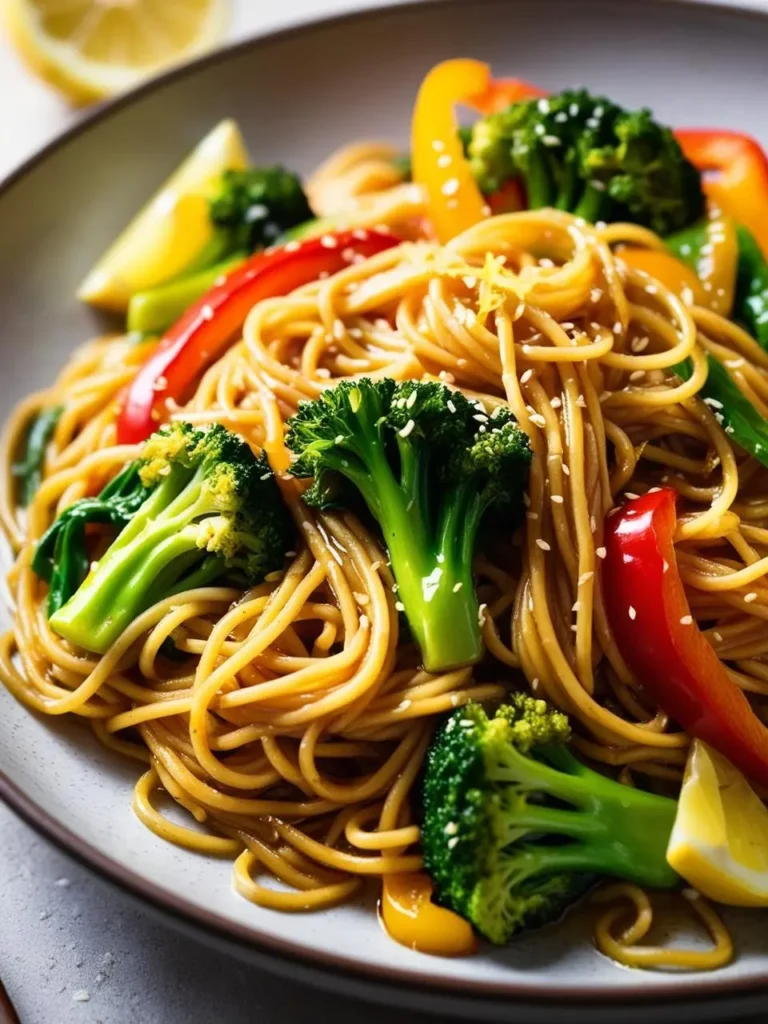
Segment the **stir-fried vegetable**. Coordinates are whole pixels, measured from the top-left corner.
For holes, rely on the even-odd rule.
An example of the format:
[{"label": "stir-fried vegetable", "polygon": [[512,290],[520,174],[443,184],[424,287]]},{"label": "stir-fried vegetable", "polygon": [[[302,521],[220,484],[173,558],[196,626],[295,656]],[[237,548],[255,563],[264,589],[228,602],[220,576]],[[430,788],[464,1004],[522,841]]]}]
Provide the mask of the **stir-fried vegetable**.
[{"label": "stir-fried vegetable", "polygon": [[163,337],[154,353],[139,371],[131,386],[118,419],[118,443],[136,443],[145,440],[166,416],[167,400],[184,401],[202,374],[229,346],[242,326],[250,309],[262,299],[285,294],[323,275],[335,273],[355,262],[398,244],[398,239],[387,232],[356,230],[290,244],[280,249],[252,257],[203,295]]},{"label": "stir-fried vegetable", "polygon": [[236,257],[147,291],[135,294],[128,305],[127,329],[145,336],[161,334],[182,317],[184,313],[203,295],[219,283],[221,278],[244,262],[244,257]]},{"label": "stir-fried vegetable", "polygon": [[608,516],[604,540],[607,555],[603,563],[602,582],[604,603],[613,634],[622,656],[649,697],[689,734],[703,740],[725,756],[752,781],[768,786],[768,730],[755,715],[746,698],[693,620],[675,558],[674,537],[676,527],[675,492],[666,488],[644,494]]},{"label": "stir-fried vegetable", "polygon": [[427,756],[423,792],[422,838],[426,868],[436,884],[436,899],[468,919],[481,934],[500,945],[520,931],[556,918],[601,875],[617,876],[651,887],[670,887],[679,880],[665,856],[677,809],[676,801],[625,786],[597,773],[578,761],[565,746],[571,734],[567,718],[540,700],[518,693],[490,719],[477,703],[457,710],[437,732]]},{"label": "stir-fried vegetable", "polygon": [[131,463],[107,484],[97,496],[80,499],[65,509],[54,521],[37,544],[32,564],[32,568],[38,576],[49,584],[47,611],[50,617],[72,596],[85,578],[90,566],[88,529],[96,526],[109,528],[113,535],[118,534],[131,520],[149,493],[141,481],[138,464]]},{"label": "stir-fried vegetable", "polygon": [[299,456],[291,471],[298,476],[315,476],[315,483],[304,499],[320,507],[346,501],[335,482],[341,477],[354,486],[381,527],[398,587],[397,596],[422,653],[426,670],[433,672],[475,662],[482,656],[481,619],[472,573],[472,563],[480,522],[491,505],[514,511],[520,506],[531,457],[527,438],[503,408],[488,418],[482,405],[437,382],[378,380],[363,379],[339,383],[312,402],[304,404],[290,421],[285,443]]},{"label": "stir-fried vegetable", "polygon": [[748,135],[727,130],[677,129],[675,135],[688,159],[703,174],[707,174],[706,191],[715,203],[750,231],[759,245],[764,257],[768,260],[768,157],[757,141]]},{"label": "stir-fried vegetable", "polygon": [[54,406],[40,411],[33,419],[26,433],[22,452],[12,468],[13,476],[17,484],[17,497],[20,505],[25,507],[31,503],[41,483],[46,450],[63,411],[63,406]]},{"label": "stir-fried vegetable", "polygon": [[[726,368],[712,356],[708,355],[708,376],[700,394],[712,404],[713,411],[726,432],[733,441],[763,464],[768,466],[768,422],[735,383]],[[674,372],[685,381],[692,375],[691,363],[687,360],[674,367]]]},{"label": "stir-fried vegetable", "polygon": [[440,63],[428,73],[420,88],[413,116],[412,133],[413,180],[424,188],[427,199],[428,216],[437,239],[444,243],[480,221],[485,215],[485,203],[465,158],[457,127],[455,106],[485,92],[490,81],[490,71],[487,65],[474,60],[458,59]]},{"label": "stir-fried vegetable", "polygon": [[[114,512],[115,502],[100,498],[109,522],[122,528],[114,541],[65,603],[50,614],[50,625],[59,635],[85,650],[103,654],[139,614],[159,601],[178,592],[205,585],[229,571],[239,572],[248,586],[260,581],[266,573],[281,566],[291,537],[291,523],[265,456],[256,457],[245,441],[218,425],[200,431],[185,423],[175,422],[149,439],[142,449],[140,460],[122,473],[122,489],[126,491],[126,503]],[[81,529],[89,518],[64,511],[52,554],[45,562],[54,576],[73,555],[72,543],[75,539],[75,562],[79,559],[83,534],[69,535],[73,522]],[[50,543],[44,538],[35,561],[41,563]]]},{"label": "stir-fried vegetable", "polygon": [[590,221],[628,220],[649,226],[662,235],[687,225],[702,215],[703,199],[699,175],[682,152],[671,131],[654,120],[648,110],[628,112],[604,97],[593,96],[584,90],[568,90],[546,98],[525,100],[479,119],[473,126],[469,150],[471,167],[483,192],[497,192],[510,178],[524,183],[529,208],[552,207],[570,211]]}]

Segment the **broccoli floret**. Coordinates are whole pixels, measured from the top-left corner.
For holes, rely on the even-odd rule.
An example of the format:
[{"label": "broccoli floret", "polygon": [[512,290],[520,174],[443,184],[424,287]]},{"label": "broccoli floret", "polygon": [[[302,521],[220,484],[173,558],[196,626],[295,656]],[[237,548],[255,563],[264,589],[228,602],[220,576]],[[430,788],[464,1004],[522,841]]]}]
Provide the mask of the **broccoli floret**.
[{"label": "broccoli floret", "polygon": [[584,90],[567,90],[549,98],[522,101],[476,121],[468,147],[472,169],[482,190],[489,194],[499,190],[508,179],[519,179],[526,188],[529,208],[553,207],[571,212],[592,222],[627,220],[644,225],[663,235],[692,223],[702,214],[704,203],[700,175],[684,155],[671,130],[655,121],[648,109],[628,112],[606,98],[593,96]]},{"label": "broccoli floret", "polygon": [[[129,505],[119,506],[119,534],[67,601],[50,615],[50,625],[60,636],[89,651],[103,653],[138,615],[159,601],[182,591],[205,585],[230,572],[238,573],[248,586],[260,581],[266,573],[281,566],[290,540],[290,520],[282,504],[279,488],[264,455],[255,456],[246,441],[217,424],[203,430],[178,422],[163,428],[147,440],[138,459],[121,474],[131,482]],[[73,520],[67,509],[46,566],[54,571],[70,555],[68,529]],[[51,540],[44,537],[37,557],[44,566],[43,552],[50,552]],[[113,509],[102,493],[98,501]]]},{"label": "broccoli floret", "polygon": [[518,932],[556,918],[601,875],[616,876],[653,888],[673,887],[679,880],[665,859],[676,812],[676,801],[629,787],[605,777],[580,763],[565,746],[571,734],[566,716],[533,697],[518,693],[490,719],[480,705],[472,703],[453,713],[436,734],[427,755],[424,779],[422,837],[426,869],[435,883],[437,900],[469,920],[482,935],[501,945]]},{"label": "broccoli floret", "polygon": [[397,586],[397,601],[421,650],[426,670],[434,672],[477,661],[483,652],[478,604],[472,574],[472,561],[480,522],[489,506],[515,511],[521,501],[531,459],[530,445],[508,411],[500,409],[490,418],[481,405],[437,382],[360,379],[340,383],[301,407],[289,423],[286,444],[299,457],[291,470],[298,476],[315,476],[304,500],[318,508],[347,502],[348,490],[335,485],[339,475],[356,489],[381,527]]},{"label": "broccoli floret", "polygon": [[225,171],[217,190],[210,200],[210,217],[220,238],[226,240],[225,250],[219,258],[236,253],[250,253],[274,243],[282,233],[311,218],[313,214],[298,176],[279,166]]}]

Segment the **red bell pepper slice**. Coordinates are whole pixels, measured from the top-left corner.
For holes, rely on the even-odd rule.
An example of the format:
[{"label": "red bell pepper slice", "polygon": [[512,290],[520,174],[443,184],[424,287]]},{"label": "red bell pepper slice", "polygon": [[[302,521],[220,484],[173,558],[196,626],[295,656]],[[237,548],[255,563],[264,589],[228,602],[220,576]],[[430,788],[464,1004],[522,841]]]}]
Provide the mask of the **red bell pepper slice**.
[{"label": "red bell pepper slice", "polygon": [[[685,155],[704,177],[704,186],[707,193],[725,212],[730,214],[751,231],[768,260],[768,157],[758,142],[749,135],[733,131],[705,129],[677,129],[675,135]],[[716,177],[707,177],[708,173],[716,173]]]},{"label": "red bell pepper slice", "polygon": [[234,270],[189,308],[182,318],[166,332],[152,356],[141,368],[131,384],[117,420],[117,438],[120,445],[143,442],[165,418],[166,400],[181,402],[186,400],[202,373],[226,351],[242,326],[251,308],[262,299],[284,295],[324,275],[334,274],[360,259],[368,258],[400,243],[400,239],[386,231],[357,229],[327,234],[256,255]]},{"label": "red bell pepper slice", "polygon": [[602,593],[611,629],[622,656],[640,684],[659,707],[691,735],[711,745],[752,781],[768,786],[768,729],[762,724],[693,620],[676,563],[673,539],[676,527],[675,492],[667,487],[644,495],[609,514],[606,521],[605,556],[601,574]]}]

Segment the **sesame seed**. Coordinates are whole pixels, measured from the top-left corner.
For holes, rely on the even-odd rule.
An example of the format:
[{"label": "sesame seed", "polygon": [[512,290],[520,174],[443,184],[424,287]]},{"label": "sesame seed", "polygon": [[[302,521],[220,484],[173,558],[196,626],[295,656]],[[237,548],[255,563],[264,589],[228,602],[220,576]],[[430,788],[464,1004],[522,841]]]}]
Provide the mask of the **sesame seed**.
[{"label": "sesame seed", "polygon": [[437,166],[441,168],[447,168],[452,162],[452,158],[449,154],[445,153],[438,157],[437,162]]},{"label": "sesame seed", "polygon": [[473,419],[481,423],[487,423],[489,418],[485,413],[479,413],[474,415],[473,414]]},{"label": "sesame seed", "polygon": [[75,991],[72,996],[72,1000],[78,1002],[87,1002],[91,999],[88,991],[84,989],[80,989]]},{"label": "sesame seed", "polygon": [[478,622],[480,627],[484,627],[486,616],[487,604],[483,603],[479,605],[478,614]]},{"label": "sesame seed", "polygon": [[633,382],[639,380],[645,376],[645,370],[637,370],[632,372],[629,376],[629,380]]},{"label": "sesame seed", "polygon": [[444,829],[444,834],[451,836],[455,835],[458,831],[458,824],[455,822],[449,822]]},{"label": "sesame seed", "polygon": [[712,635],[716,642],[721,643],[722,643],[723,639],[722,635],[718,632],[716,631],[712,633]]},{"label": "sesame seed", "polygon": [[335,437],[335,444],[340,444],[344,442],[345,440],[345,435],[341,434],[340,434]]},{"label": "sesame seed", "polygon": [[284,252],[295,252],[300,248],[301,244],[298,240],[290,240],[284,247]]},{"label": "sesame seed", "polygon": [[405,426],[399,431],[399,435],[403,438],[408,437],[415,427],[415,423],[413,419],[409,419]]},{"label": "sesame seed", "polygon": [[723,408],[723,403],[716,399],[709,397],[703,399],[703,403],[715,409],[719,410]]},{"label": "sesame seed", "polygon": [[581,606],[581,602],[577,600],[573,605],[571,610],[573,611],[571,612],[577,612],[580,610]]},{"label": "sesame seed", "polygon": [[539,548],[544,551],[550,551],[551,549],[550,544],[541,538],[537,538],[536,543]]},{"label": "sesame seed", "polygon": [[530,498],[527,492],[523,492],[523,500],[525,507],[530,507]]},{"label": "sesame seed", "polygon": [[443,141],[438,139],[432,140],[432,149],[436,152],[441,152],[445,149],[445,145]]},{"label": "sesame seed", "polygon": [[369,597],[366,593],[353,592],[353,595],[357,603],[361,605],[369,604]]},{"label": "sesame seed", "polygon": [[631,350],[635,353],[640,353],[647,347],[650,341],[649,337],[640,337],[638,338],[634,338],[631,343]]},{"label": "sesame seed", "polygon": [[759,595],[755,592],[750,592],[744,596],[744,600],[746,603],[750,603],[756,600]]},{"label": "sesame seed", "polygon": [[453,588],[453,592],[455,593],[459,592],[462,588],[464,584],[460,581],[455,584]]},{"label": "sesame seed", "polygon": [[540,682],[537,676],[531,682],[531,688],[534,693],[539,689]]},{"label": "sesame seed", "polygon": [[406,710],[412,705],[412,701],[409,699],[404,699],[397,705],[396,710]]},{"label": "sesame seed", "polygon": [[441,192],[446,196],[455,196],[459,189],[459,182],[457,178],[450,178],[442,185]]},{"label": "sesame seed", "polygon": [[328,368],[324,367],[318,367],[315,372],[316,376],[325,379],[330,378],[331,372]]},{"label": "sesame seed", "polygon": [[455,405],[453,401],[449,399],[446,404],[449,411],[453,414],[455,414],[457,410]]},{"label": "sesame seed", "polygon": [[640,496],[635,493],[627,491],[625,491],[625,497],[630,500],[634,500],[638,498]]},{"label": "sesame seed", "polygon": [[375,560],[371,565],[371,571],[376,572],[381,568],[382,564],[383,563],[379,560]]},{"label": "sesame seed", "polygon": [[564,497],[558,494],[554,494],[550,496],[553,503],[560,504],[564,504]]},{"label": "sesame seed", "polygon": [[450,372],[442,369],[439,373],[439,379],[447,383],[455,383],[455,377]]},{"label": "sesame seed", "polygon": [[690,615],[686,615],[680,618],[680,624],[685,625],[691,625],[693,622],[693,617]]},{"label": "sesame seed", "polygon": [[593,303],[597,303],[603,295],[603,290],[597,287],[593,287],[590,292],[590,299]]},{"label": "sesame seed", "polygon": [[594,577],[594,571],[587,571],[580,576],[578,581],[578,585],[581,586],[585,584]]},{"label": "sesame seed", "polygon": [[539,516],[537,512],[527,512],[526,514],[526,518],[530,520],[538,520]]},{"label": "sesame seed", "polygon": [[567,464],[563,463],[562,468],[563,473],[567,476],[570,476],[570,470]]},{"label": "sesame seed", "polygon": [[325,248],[332,249],[337,248],[339,243],[337,238],[333,235],[329,234],[326,234],[321,237],[320,242],[321,246]]},{"label": "sesame seed", "polygon": [[663,561],[663,573],[665,574],[669,569],[669,564],[668,562],[665,558]]},{"label": "sesame seed", "polygon": [[581,393],[577,398],[575,405],[580,408],[586,408],[586,402],[584,397]]},{"label": "sesame seed", "polygon": [[344,323],[341,319],[335,319],[333,325],[333,335],[336,340],[343,340],[345,336],[346,331]]},{"label": "sesame seed", "polygon": [[210,304],[205,304],[202,308],[200,312],[201,318],[206,321],[212,320],[214,316],[214,310]]},{"label": "sesame seed", "polygon": [[528,602],[528,608],[530,612],[533,612],[534,608],[534,604],[533,599],[532,597],[529,597]]},{"label": "sesame seed", "polygon": [[453,849],[459,841],[459,836],[454,836],[449,839],[447,844],[449,849]]},{"label": "sesame seed", "polygon": [[527,383],[533,375],[533,369],[528,369],[520,376],[520,383],[523,384]]},{"label": "sesame seed", "polygon": [[637,615],[636,610],[631,604],[628,608],[628,613],[629,617],[631,620],[635,620]]},{"label": "sesame seed", "polygon": [[598,558],[603,559],[607,558],[607,552],[606,548],[601,546],[597,548],[595,553]]},{"label": "sesame seed", "polygon": [[268,471],[261,475],[260,478],[261,480],[265,480],[269,479],[271,475],[272,475],[270,471]]},{"label": "sesame seed", "polygon": [[395,609],[399,612],[403,612],[404,610],[404,606],[401,601],[396,601],[395,604]]},{"label": "sesame seed", "polygon": [[622,333],[624,328],[623,329],[623,324],[619,321],[614,323],[612,329],[613,333],[618,335]]},{"label": "sesame seed", "polygon": [[357,240],[364,241],[368,239],[369,233],[367,229],[362,228],[358,228],[352,231],[352,237]]},{"label": "sesame seed", "polygon": [[546,421],[543,415],[539,413],[533,413],[530,417],[531,422],[538,427],[543,428],[546,426]]},{"label": "sesame seed", "polygon": [[652,284],[647,284],[645,288],[646,293],[653,295],[657,294],[658,290],[656,286]]},{"label": "sesame seed", "polygon": [[550,404],[553,409],[559,409],[562,404],[561,400],[558,396],[554,396],[551,400]]},{"label": "sesame seed", "polygon": [[416,402],[418,396],[416,391],[414,390],[408,397],[405,404],[406,408],[411,409]]},{"label": "sesame seed", "polygon": [[725,360],[725,366],[730,368],[737,369],[741,367],[745,364],[745,359],[741,358],[731,360]]}]

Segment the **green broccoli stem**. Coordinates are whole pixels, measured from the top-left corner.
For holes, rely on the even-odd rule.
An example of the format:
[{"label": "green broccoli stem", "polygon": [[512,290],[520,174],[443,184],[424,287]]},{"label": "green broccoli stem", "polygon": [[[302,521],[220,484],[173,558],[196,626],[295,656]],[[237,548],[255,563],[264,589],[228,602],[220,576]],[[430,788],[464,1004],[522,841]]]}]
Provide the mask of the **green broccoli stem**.
[{"label": "green broccoli stem", "polygon": [[445,508],[440,512],[436,534],[432,537],[423,520],[429,509],[428,496],[422,492],[428,476],[418,465],[418,455],[402,460],[401,486],[392,478],[394,489],[380,494],[383,514],[380,520],[398,588],[397,594],[422,654],[425,670],[435,673],[476,662],[482,657],[483,647],[478,604],[472,572],[472,556],[483,505],[469,487],[460,487],[447,497]]},{"label": "green broccoli stem", "polygon": [[[599,873],[623,878],[655,888],[671,887],[678,883],[679,877],[666,861],[666,852],[677,812],[677,803],[672,799],[625,786],[590,769],[575,758],[564,746],[547,746],[536,751],[546,763],[530,762],[512,747],[508,751],[510,776],[516,781],[508,790],[510,829],[525,827],[545,834],[568,835],[574,842],[548,847],[536,846],[536,871]],[[574,810],[529,805],[521,811],[518,795],[520,784],[524,785],[528,775],[531,787],[571,806]],[[504,759],[491,763],[494,780],[504,783]]]},{"label": "green broccoli stem", "polygon": [[180,465],[173,465],[170,472],[147,498],[131,521],[65,604],[50,615],[50,625],[57,633],[74,644],[97,653],[104,653],[118,638],[136,617],[155,603],[173,593],[179,581],[190,568],[205,556],[198,546],[199,531],[193,520],[216,511],[201,494],[204,476],[201,467],[193,472]]},{"label": "green broccoli stem", "polygon": [[588,184],[584,187],[581,197],[573,208],[574,215],[582,218],[593,225],[599,221],[610,221],[611,217],[610,210],[611,203],[605,189],[596,187],[592,184]]},{"label": "green broccoli stem", "polygon": [[174,594],[179,575],[184,576],[189,567],[190,553],[202,554],[197,544],[199,530],[193,525],[179,529],[179,520],[169,520],[138,541],[116,552],[110,551],[85,580],[68,602],[51,617],[51,626],[61,636],[77,646],[103,654],[122,634],[137,617],[158,601]]},{"label": "green broccoli stem", "polygon": [[129,303],[127,318],[127,330],[145,335],[158,335],[163,333],[179,319],[189,307],[214,286],[219,277],[240,265],[245,257],[236,255],[209,267],[173,280],[154,288],[134,294]]}]

